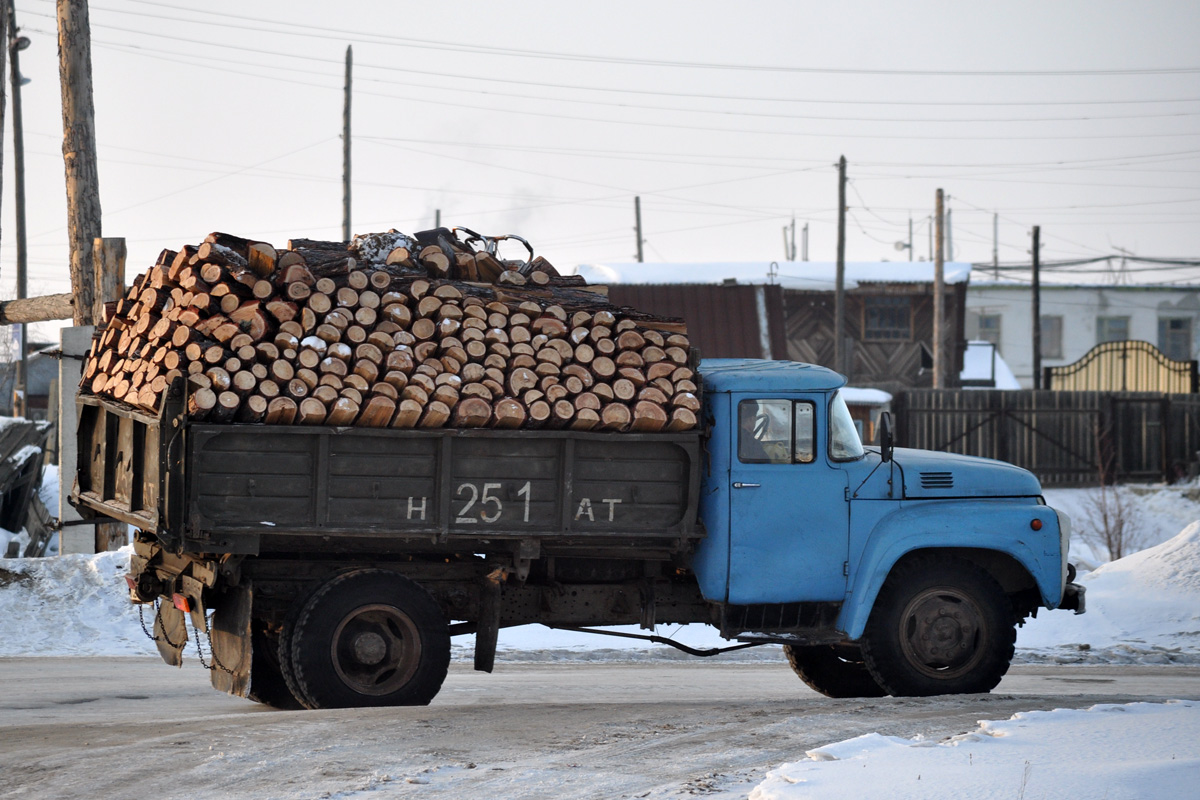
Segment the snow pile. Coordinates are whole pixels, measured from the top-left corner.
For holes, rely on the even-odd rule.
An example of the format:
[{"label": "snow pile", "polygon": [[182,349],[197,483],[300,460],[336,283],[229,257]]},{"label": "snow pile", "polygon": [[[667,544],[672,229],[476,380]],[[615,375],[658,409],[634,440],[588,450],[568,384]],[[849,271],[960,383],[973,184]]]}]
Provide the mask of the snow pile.
[{"label": "snow pile", "polygon": [[1195,521],[1167,542],[1105,565],[1079,579],[1086,588],[1087,613],[1081,617],[1061,612],[1045,612],[1018,631],[1018,661],[1030,662],[1079,663],[1200,663],[1200,521]]},{"label": "snow pile", "polygon": [[[0,656],[153,655],[156,650],[141,628],[137,608],[130,603],[123,576],[128,571],[130,548],[87,556],[71,555],[40,559],[0,559]],[[147,614],[147,626],[153,618]]]},{"label": "snow pile", "polygon": [[[1130,553],[1159,544],[1171,538],[1192,522],[1200,519],[1200,489],[1194,486],[1128,485],[1116,487],[1118,502],[1126,508],[1133,527],[1133,546],[1126,549]],[[1095,525],[1098,488],[1055,489],[1048,488],[1043,491],[1047,504],[1067,513],[1072,521],[1072,537],[1069,559],[1083,571],[1091,571],[1110,559],[1102,547],[1098,550],[1087,543]]]},{"label": "snow pile", "polygon": [[1164,704],[1095,705],[1089,709],[1022,712],[1005,721],[981,722],[978,730],[936,743],[920,739],[907,740],[874,733],[808,751],[806,760],[783,765],[769,772],[765,780],[750,793],[750,800],[798,800],[857,797],[923,800],[982,800],[986,798],[1046,798],[1081,794],[1113,800],[1142,800],[1149,797],[1172,798],[1192,796],[1200,769],[1200,702],[1174,701]]}]

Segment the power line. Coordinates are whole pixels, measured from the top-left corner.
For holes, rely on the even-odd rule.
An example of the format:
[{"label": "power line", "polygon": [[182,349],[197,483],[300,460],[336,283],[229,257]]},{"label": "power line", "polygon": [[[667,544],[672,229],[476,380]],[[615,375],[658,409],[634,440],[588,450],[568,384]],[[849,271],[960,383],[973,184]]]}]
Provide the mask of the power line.
[{"label": "power line", "polygon": [[[989,101],[967,100],[941,101],[852,100],[821,98],[799,98],[791,96],[731,95],[694,92],[681,92],[629,87],[618,88],[502,78],[485,75],[449,72],[365,63],[364,68],[455,79],[568,90],[725,101],[788,103],[823,105],[907,106],[930,107],[952,106],[956,107],[1081,106],[1171,104],[1200,102],[1200,97],[1147,99],[1143,98],[1129,99],[1030,101]],[[256,48],[237,48],[245,51],[334,64],[334,59],[315,58],[309,55],[300,56],[290,53],[266,53]],[[144,35],[153,35],[146,32],[115,26],[100,26],[116,30]],[[175,57],[179,55],[178,51],[146,49]],[[272,65],[247,62],[239,62],[251,66],[277,68]],[[326,75],[312,70],[300,70],[309,74]],[[141,47],[137,45],[114,44],[111,46]],[[47,16],[30,12],[37,16]]]},{"label": "power line", "polygon": [[[1026,140],[1033,141],[1174,138],[1200,135],[1200,131],[1175,133],[1059,135],[920,135],[764,130],[760,130],[638,120],[625,120],[560,113],[540,112],[496,106],[489,106],[381,92],[359,91],[363,95],[479,111],[594,123],[726,133],[737,133],[754,135],[926,141],[1003,141]],[[253,52],[314,61],[327,60],[281,52],[274,53],[217,42],[206,42],[205,46]],[[129,54],[150,58],[152,49],[133,45],[115,45],[93,39],[94,45],[128,49]],[[259,78],[326,89],[336,88],[277,76],[259,74]],[[191,62],[201,68],[241,75],[245,74],[202,60]],[[94,24],[93,28],[104,27],[144,35],[152,35],[147,32]],[[661,109],[667,113],[711,112],[687,109]],[[159,59],[177,63],[185,56],[174,51],[169,58]],[[253,64],[248,66],[272,69],[279,69],[270,65]],[[639,110],[633,106],[627,106],[632,110]]]},{"label": "power line", "polygon": [[[687,69],[698,69],[806,74],[1000,77],[1090,76],[1127,76],[1189,74],[1200,73],[1200,66],[1173,66],[1118,69],[1062,70],[944,70],[807,67],[649,59],[513,48],[401,36],[396,34],[366,34],[360,30],[339,29],[326,26],[313,26],[248,16],[188,8],[147,0],[128,0],[135,3],[178,11],[218,16],[222,18],[293,27],[299,31],[281,30],[277,27],[265,29],[239,25],[239,30],[250,30],[328,40],[334,34],[364,42],[393,46],[527,58]],[[225,28],[230,25],[96,6],[96,10],[196,24],[205,24]]]}]

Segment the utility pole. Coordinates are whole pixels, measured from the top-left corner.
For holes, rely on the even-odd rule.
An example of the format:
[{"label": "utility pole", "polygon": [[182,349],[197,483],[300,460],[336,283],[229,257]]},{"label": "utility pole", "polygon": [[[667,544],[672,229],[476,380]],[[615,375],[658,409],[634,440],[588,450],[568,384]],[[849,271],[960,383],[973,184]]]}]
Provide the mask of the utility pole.
[{"label": "utility pole", "polygon": [[348,45],[346,50],[343,125],[343,240],[348,242],[351,238],[351,108],[352,86],[352,47]]},{"label": "utility pole", "polygon": [[[7,48],[0,48],[0,142],[3,138],[3,134],[5,117],[5,92],[4,79],[5,67],[7,59],[6,54]],[[8,23],[8,14],[0,14],[0,40],[6,40],[9,38]],[[2,176],[3,158],[3,147],[0,147],[0,176]]]},{"label": "utility pole", "polygon": [[809,224],[806,222],[803,227],[802,232],[802,261],[808,261],[808,244]]},{"label": "utility pole", "polygon": [[845,337],[845,226],[846,204],[845,200],[846,180],[846,160],[843,154],[838,161],[838,220],[835,300],[835,352],[834,359],[836,371],[846,375],[847,371],[845,361],[846,354]]},{"label": "utility pole", "polygon": [[944,290],[943,216],[944,212],[944,203],[943,190],[939,188],[936,194],[936,241],[933,310],[933,389],[944,389],[944,375],[945,371],[943,342]]},{"label": "utility pole", "polygon": [[998,249],[998,213],[993,213],[993,263],[994,277],[999,280]]},{"label": "utility pole", "polygon": [[637,238],[637,247],[636,256],[638,264],[643,262],[643,242],[642,227],[640,207],[640,196],[635,196],[635,230]]},{"label": "utility pole", "polygon": [[789,226],[784,226],[783,231],[785,251],[785,259],[794,262],[796,259],[796,247],[795,238],[796,224],[794,216]]},{"label": "utility pole", "polygon": [[[952,209],[946,209],[945,214],[945,236],[946,240],[945,251],[945,260],[954,261],[954,253],[952,235]],[[948,201],[949,197],[947,194],[946,198]]]},{"label": "utility pole", "polygon": [[441,213],[440,209],[435,209],[435,229],[441,227]]},{"label": "utility pole", "polygon": [[1033,388],[1037,390],[1042,388],[1041,363],[1040,286],[1040,226],[1034,226],[1032,232],[1032,312]]},{"label": "utility pole", "polygon": [[[21,94],[22,77],[19,65],[19,52],[29,46],[31,40],[18,34],[19,29],[16,24],[14,1],[8,0],[7,7],[8,48],[11,60],[11,78],[14,161],[16,244],[17,269],[16,284],[17,299],[27,299],[27,241],[23,147],[23,132]],[[28,325],[22,322],[19,329],[20,355],[14,389],[13,416],[25,416],[27,412],[28,354]]]},{"label": "utility pole", "polygon": [[74,297],[74,324],[78,326],[93,324],[94,289],[92,256],[94,239],[101,235],[101,214],[96,157],[90,42],[90,27],[87,0],[57,0],[58,41],[64,132],[63,150],[66,178],[71,279]]},{"label": "utility pole", "polygon": [[908,251],[909,261],[912,262],[914,257],[913,254],[913,221],[911,215],[908,221]]},{"label": "utility pole", "polygon": [[932,262],[934,259],[934,221],[932,215],[926,219],[929,223],[928,232],[928,238],[929,242],[928,251],[928,260]]}]

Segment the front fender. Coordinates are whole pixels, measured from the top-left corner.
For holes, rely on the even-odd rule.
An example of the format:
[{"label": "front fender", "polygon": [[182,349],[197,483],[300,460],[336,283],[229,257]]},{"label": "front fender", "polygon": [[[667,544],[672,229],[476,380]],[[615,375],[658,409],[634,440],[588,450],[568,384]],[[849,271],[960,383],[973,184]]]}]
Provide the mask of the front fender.
[{"label": "front fender", "polygon": [[[869,535],[852,576],[848,593],[837,622],[837,628],[853,640],[861,637],[876,598],[888,574],[899,559],[913,551],[959,548],[995,551],[1011,556],[1029,572],[1036,584],[1046,608],[1056,608],[1061,601],[1066,572],[1066,548],[1056,510],[1027,498],[983,500],[904,502],[898,510],[879,521]],[[1034,531],[1031,526],[1032,520],[1041,520],[1041,529]]]}]

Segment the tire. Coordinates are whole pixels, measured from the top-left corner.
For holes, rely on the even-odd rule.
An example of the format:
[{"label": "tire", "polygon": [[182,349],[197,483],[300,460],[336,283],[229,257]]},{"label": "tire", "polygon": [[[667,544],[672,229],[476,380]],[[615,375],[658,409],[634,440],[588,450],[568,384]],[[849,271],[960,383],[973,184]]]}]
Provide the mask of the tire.
[{"label": "tire", "polygon": [[990,692],[1004,676],[1013,657],[1015,641],[1015,620],[1010,600],[990,574],[972,562],[950,556],[928,555],[911,559],[896,566],[883,585],[861,640],[864,664],[882,688],[894,696],[922,696]]},{"label": "tire", "polygon": [[866,667],[857,648],[837,647],[829,645],[805,646],[785,645],[784,650],[791,667],[804,683],[816,691],[831,698],[881,697],[887,694]]},{"label": "tire", "polygon": [[276,660],[286,687],[303,708],[311,709],[315,708],[297,679],[292,661],[292,640],[295,623],[300,613],[310,599],[321,586],[317,586],[299,595],[293,602],[285,618],[277,643]]},{"label": "tire", "polygon": [[260,621],[255,619],[251,642],[252,654],[250,684],[248,698],[254,701],[281,710],[297,710],[304,707],[288,688],[279,664],[277,643],[265,631]]},{"label": "tire", "polygon": [[340,574],[319,587],[300,607],[287,634],[288,670],[297,695],[307,708],[334,708],[428,704],[440,689],[448,670],[450,647],[448,624],[439,606],[425,590],[405,577],[383,570],[363,569]]}]

